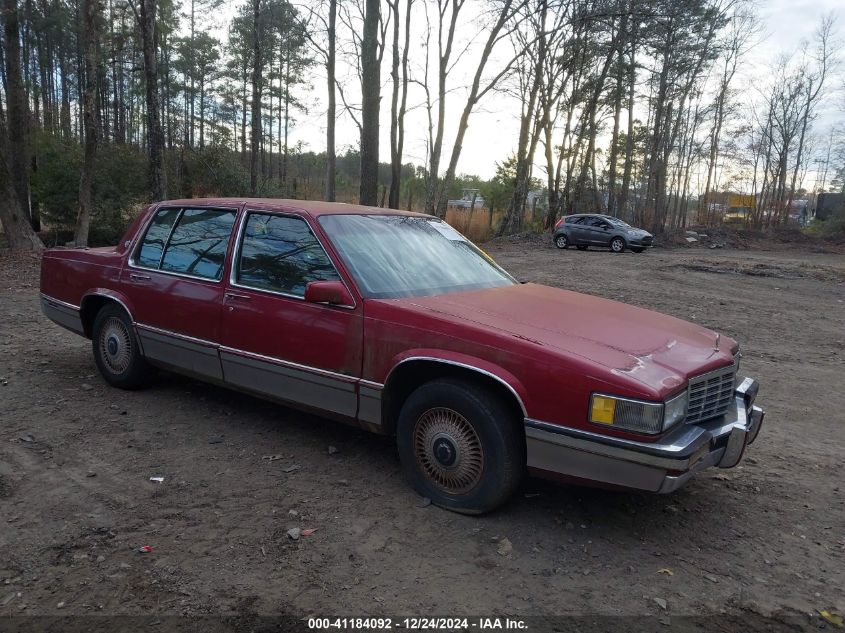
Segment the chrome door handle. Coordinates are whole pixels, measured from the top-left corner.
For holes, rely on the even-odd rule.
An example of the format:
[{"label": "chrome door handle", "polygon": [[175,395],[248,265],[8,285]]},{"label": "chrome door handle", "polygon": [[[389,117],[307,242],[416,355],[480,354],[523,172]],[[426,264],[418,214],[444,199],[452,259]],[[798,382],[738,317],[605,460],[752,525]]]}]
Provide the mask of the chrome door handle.
[{"label": "chrome door handle", "polygon": [[226,292],[225,295],[226,298],[232,300],[238,300],[247,301],[251,300],[251,296],[247,295],[230,292]]},{"label": "chrome door handle", "polygon": [[129,278],[134,281],[144,281],[151,280],[151,276],[149,275],[134,273],[130,273]]}]

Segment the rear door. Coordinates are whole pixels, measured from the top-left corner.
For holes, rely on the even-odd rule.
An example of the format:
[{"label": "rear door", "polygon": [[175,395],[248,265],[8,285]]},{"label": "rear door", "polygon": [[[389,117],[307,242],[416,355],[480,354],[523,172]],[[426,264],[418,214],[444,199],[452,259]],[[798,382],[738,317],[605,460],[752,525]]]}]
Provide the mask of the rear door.
[{"label": "rear door", "polygon": [[587,242],[588,236],[585,232],[584,226],[583,224],[586,218],[583,216],[574,216],[576,217],[567,218],[565,225],[567,228],[567,236],[571,244],[582,244]]},{"label": "rear door", "polygon": [[248,209],[242,217],[224,301],[220,355],[226,383],[296,404],[334,413],[344,417],[355,417],[357,410],[356,386],[361,372],[363,324],[361,300],[357,299],[354,308],[305,302],[303,295],[308,282],[322,280],[342,280],[337,268],[306,217],[295,213]]},{"label": "rear door", "polygon": [[224,288],[223,273],[237,213],[235,208],[183,207],[162,207],[153,214],[138,245],[121,273],[121,284],[132,303],[133,314],[144,355],[155,363],[205,378],[222,380],[222,371],[217,353]]}]

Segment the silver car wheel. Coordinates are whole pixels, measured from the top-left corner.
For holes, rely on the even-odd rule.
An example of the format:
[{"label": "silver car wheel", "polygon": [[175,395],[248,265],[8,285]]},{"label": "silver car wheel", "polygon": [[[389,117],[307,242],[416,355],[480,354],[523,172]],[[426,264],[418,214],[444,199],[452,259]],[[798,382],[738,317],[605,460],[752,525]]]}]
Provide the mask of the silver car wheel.
[{"label": "silver car wheel", "polygon": [[466,418],[454,410],[442,406],[426,410],[418,419],[414,431],[414,449],[418,465],[429,481],[445,493],[452,494],[463,494],[473,489],[480,482],[484,467],[484,455],[478,434]]},{"label": "silver car wheel", "polygon": [[102,328],[99,339],[100,352],[105,365],[109,371],[117,375],[124,373],[129,366],[132,356],[132,341],[131,336],[125,324],[118,317],[110,317]]}]

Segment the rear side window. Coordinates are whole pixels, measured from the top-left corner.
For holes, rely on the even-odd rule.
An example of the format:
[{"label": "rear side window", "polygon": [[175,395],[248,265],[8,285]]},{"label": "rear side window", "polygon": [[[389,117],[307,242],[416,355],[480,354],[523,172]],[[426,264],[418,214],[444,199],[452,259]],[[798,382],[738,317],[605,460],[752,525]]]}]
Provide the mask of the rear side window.
[{"label": "rear side window", "polygon": [[236,282],[240,285],[302,297],[306,284],[312,281],[340,279],[331,261],[306,222],[300,218],[268,214],[252,213],[247,217],[237,270]]},{"label": "rear side window", "polygon": [[583,222],[584,218],[583,216],[571,216],[567,218],[566,219],[566,223],[569,224],[580,224]]},{"label": "rear side window", "polygon": [[[199,277],[216,280],[221,278],[226,256],[227,248],[234,224],[236,213],[232,210],[204,209],[185,209],[179,210],[165,209],[157,213],[142,244],[137,263],[139,265]],[[164,235],[164,227],[168,221],[171,228]],[[169,219],[171,213],[176,213],[174,220]]]},{"label": "rear side window", "polygon": [[136,261],[139,266],[158,268],[160,265],[164,249],[174,224],[180,213],[180,209],[163,209],[156,213],[148,229]]}]

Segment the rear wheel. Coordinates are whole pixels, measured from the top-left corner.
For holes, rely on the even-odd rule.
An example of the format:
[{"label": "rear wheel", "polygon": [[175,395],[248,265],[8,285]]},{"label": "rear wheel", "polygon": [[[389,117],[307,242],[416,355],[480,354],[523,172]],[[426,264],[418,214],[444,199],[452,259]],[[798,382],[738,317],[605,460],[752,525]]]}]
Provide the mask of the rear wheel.
[{"label": "rear wheel", "polygon": [[624,239],[617,236],[612,239],[610,243],[611,250],[615,253],[620,253],[624,251],[626,247],[626,243]]},{"label": "rear wheel", "polygon": [[495,393],[483,386],[462,380],[442,379],[425,384],[412,393],[402,407],[397,426],[397,444],[404,472],[412,485],[420,494],[431,499],[433,503],[447,509],[466,514],[480,514],[492,510],[505,502],[519,485],[525,466],[524,433],[510,407]]},{"label": "rear wheel", "polygon": [[562,249],[566,249],[569,245],[566,235],[561,233],[555,237],[554,241],[557,248]]},{"label": "rear wheel", "polygon": [[125,389],[137,389],[147,385],[153,376],[153,371],[141,354],[139,345],[130,319],[124,310],[115,304],[111,303],[105,306],[97,313],[92,330],[92,343],[95,362],[104,379],[113,386]]}]

